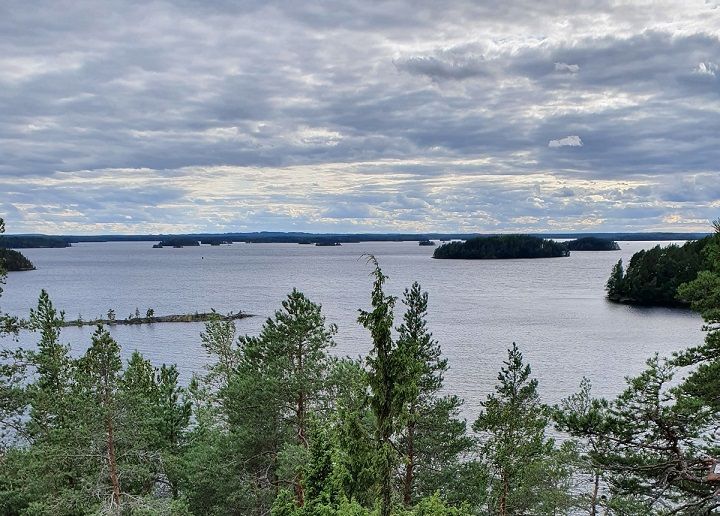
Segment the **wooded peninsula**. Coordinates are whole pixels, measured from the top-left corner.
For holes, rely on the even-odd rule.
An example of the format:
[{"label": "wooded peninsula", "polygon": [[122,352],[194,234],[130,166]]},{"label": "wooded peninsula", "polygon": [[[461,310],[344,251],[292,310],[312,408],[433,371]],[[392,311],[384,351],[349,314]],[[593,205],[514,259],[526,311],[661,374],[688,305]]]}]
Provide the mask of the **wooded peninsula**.
[{"label": "wooded peninsula", "polygon": [[617,303],[651,306],[686,307],[691,306],[691,299],[684,297],[679,290],[680,286],[696,279],[701,271],[710,269],[715,265],[712,261],[717,258],[711,251],[716,237],[706,237],[699,240],[686,242],[682,245],[656,246],[651,249],[639,251],[632,256],[626,270],[621,260],[614,266],[606,285],[608,299]]}]

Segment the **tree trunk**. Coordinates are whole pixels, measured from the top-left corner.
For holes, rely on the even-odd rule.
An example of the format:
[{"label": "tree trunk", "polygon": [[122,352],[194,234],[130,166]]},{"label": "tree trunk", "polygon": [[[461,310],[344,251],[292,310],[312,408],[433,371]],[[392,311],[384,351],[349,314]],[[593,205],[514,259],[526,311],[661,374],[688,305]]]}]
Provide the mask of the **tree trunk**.
[{"label": "tree trunk", "polygon": [[[298,420],[297,438],[300,445],[306,448],[308,447],[305,425],[305,397],[303,392],[301,391],[297,399],[296,416]],[[302,473],[298,472],[294,480],[294,491],[297,505],[301,508],[304,504],[304,491],[302,483]]]},{"label": "tree trunk", "polygon": [[116,457],[113,430],[113,425],[112,416],[108,415],[106,418],[107,442],[107,454],[109,474],[112,486],[112,503],[113,507],[119,508],[120,504],[121,491],[117,469]]},{"label": "tree trunk", "polygon": [[597,473],[595,473],[594,477],[594,484],[593,491],[591,497],[591,501],[590,516],[596,516],[597,514],[596,503],[597,505],[597,498],[599,490],[599,483],[600,475]]},{"label": "tree trunk", "polygon": [[499,516],[507,516],[507,498],[509,490],[508,480],[507,476],[503,471],[502,477],[502,481],[503,487],[501,496],[499,502]]},{"label": "tree trunk", "polygon": [[407,462],[405,472],[403,495],[403,502],[406,507],[412,506],[412,491],[414,479],[415,456],[414,443],[415,422],[410,422],[407,427]]},{"label": "tree trunk", "polygon": [[[306,448],[308,447],[306,428],[306,396],[305,391],[301,389],[298,393],[296,404],[297,432],[297,438],[300,445]],[[302,473],[298,472],[294,481],[294,489],[297,506],[302,507],[304,504],[304,491],[302,483]],[[298,344],[297,357],[297,365],[296,374],[302,374],[304,365],[303,364],[304,349],[302,341]]]}]

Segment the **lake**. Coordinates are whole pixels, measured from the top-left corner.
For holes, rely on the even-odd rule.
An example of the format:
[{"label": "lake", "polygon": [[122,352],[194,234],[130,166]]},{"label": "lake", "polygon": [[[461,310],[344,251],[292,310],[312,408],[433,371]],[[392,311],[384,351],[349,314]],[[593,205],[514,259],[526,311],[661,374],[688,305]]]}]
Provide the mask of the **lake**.
[{"label": "lake", "polygon": [[[362,356],[371,348],[368,332],[356,323],[358,308],[368,308],[372,281],[364,254],[373,253],[389,278],[388,293],[399,296],[415,280],[429,293],[429,326],[449,361],[446,388],[466,399],[465,414],[472,419],[485,396],[491,391],[508,347],[516,341],[540,382],[540,392],[545,402],[556,402],[575,391],[582,376],[591,378],[595,395],[614,396],[624,388],[624,377],[642,371],[645,360],[656,352],[662,355],[702,342],[701,317],[687,310],[629,307],[606,302],[603,288],[613,264],[621,257],[625,264],[634,252],[654,246],[658,242],[620,242],[620,252],[574,252],[566,258],[485,261],[431,260],[433,248],[418,246],[417,242],[370,242],[331,247],[291,244],[235,244],[227,246],[153,249],[150,242],[80,243],[65,249],[23,249],[39,270],[10,274],[0,305],[5,312],[26,317],[43,287],[48,290],[56,307],[66,311],[68,319],[101,317],[112,307],[119,319],[152,306],[156,315],[202,312],[213,308],[221,312],[241,310],[258,316],[237,321],[238,333],[257,333],[265,318],[271,315],[294,286],[322,305],[328,321],[338,325],[336,354]],[[137,326],[120,326],[110,329],[128,357],[135,348],[155,363],[176,363],[185,382],[208,361],[199,342],[203,323],[178,323]],[[63,338],[78,355],[88,346],[93,327],[64,329]],[[31,347],[35,336],[24,332],[20,343]],[[402,304],[398,302],[396,321],[400,319]],[[4,347],[15,345],[7,339],[0,341]]]}]

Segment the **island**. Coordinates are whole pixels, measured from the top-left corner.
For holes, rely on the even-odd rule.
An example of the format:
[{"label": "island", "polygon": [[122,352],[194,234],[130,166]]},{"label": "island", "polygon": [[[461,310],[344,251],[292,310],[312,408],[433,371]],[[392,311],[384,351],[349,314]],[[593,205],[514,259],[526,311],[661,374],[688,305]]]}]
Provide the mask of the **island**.
[{"label": "island", "polygon": [[582,237],[565,243],[569,251],[615,251],[620,250],[620,247],[616,241],[610,239],[595,237]]},{"label": "island", "polygon": [[435,246],[436,244],[431,240],[420,240],[419,242],[419,246]]},{"label": "island", "polygon": [[5,270],[12,272],[35,270],[36,268],[30,260],[18,251],[10,249],[0,248],[0,262]]},{"label": "island", "polygon": [[620,259],[615,265],[606,284],[607,299],[613,302],[632,305],[672,307],[685,308],[689,306],[688,302],[677,297],[677,290],[679,286],[695,279],[700,271],[712,269],[711,257],[704,249],[713,242],[711,236],[699,240],[687,242],[682,245],[656,246],[647,250],[641,250],[632,255],[626,269]]},{"label": "island", "polygon": [[473,238],[463,242],[456,241],[444,244],[434,250],[433,258],[440,259],[517,259],[565,257],[569,256],[569,251],[564,244],[551,240],[529,235],[495,235],[493,236]]},{"label": "island", "polygon": [[110,310],[107,318],[102,318],[90,320],[77,319],[63,321],[62,326],[69,327],[93,326],[102,325],[135,325],[165,323],[180,323],[203,322],[214,320],[229,321],[252,317],[252,315],[240,311],[234,312],[224,315],[213,311],[204,313],[184,314],[160,316],[148,315],[144,317],[140,316],[134,316],[123,319],[115,319],[113,310]]},{"label": "island", "polygon": [[328,247],[332,247],[341,246],[342,244],[338,242],[331,242],[327,241],[325,242],[317,242],[316,241],[315,246]]}]

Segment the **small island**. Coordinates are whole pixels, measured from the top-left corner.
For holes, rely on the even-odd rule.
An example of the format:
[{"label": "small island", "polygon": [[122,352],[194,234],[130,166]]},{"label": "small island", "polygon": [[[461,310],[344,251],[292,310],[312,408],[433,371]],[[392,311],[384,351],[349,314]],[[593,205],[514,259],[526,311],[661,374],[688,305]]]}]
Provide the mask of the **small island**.
[{"label": "small island", "polygon": [[419,241],[419,246],[435,246],[436,244],[431,240],[423,240]]},{"label": "small island", "polygon": [[464,242],[449,242],[435,249],[433,258],[440,259],[518,259],[564,257],[569,256],[569,251],[564,244],[551,240],[529,235],[496,235],[492,236],[472,238]]},{"label": "small island", "polygon": [[0,248],[0,262],[5,270],[12,272],[27,271],[34,270],[36,269],[32,262],[20,252],[15,250]]},{"label": "small island", "polygon": [[317,242],[316,241],[315,246],[326,247],[332,247],[341,246],[342,244],[338,242],[335,242],[325,241],[323,242]]},{"label": "small island", "polygon": [[594,237],[582,237],[565,243],[569,251],[616,251],[621,249],[618,243],[610,239]]}]

